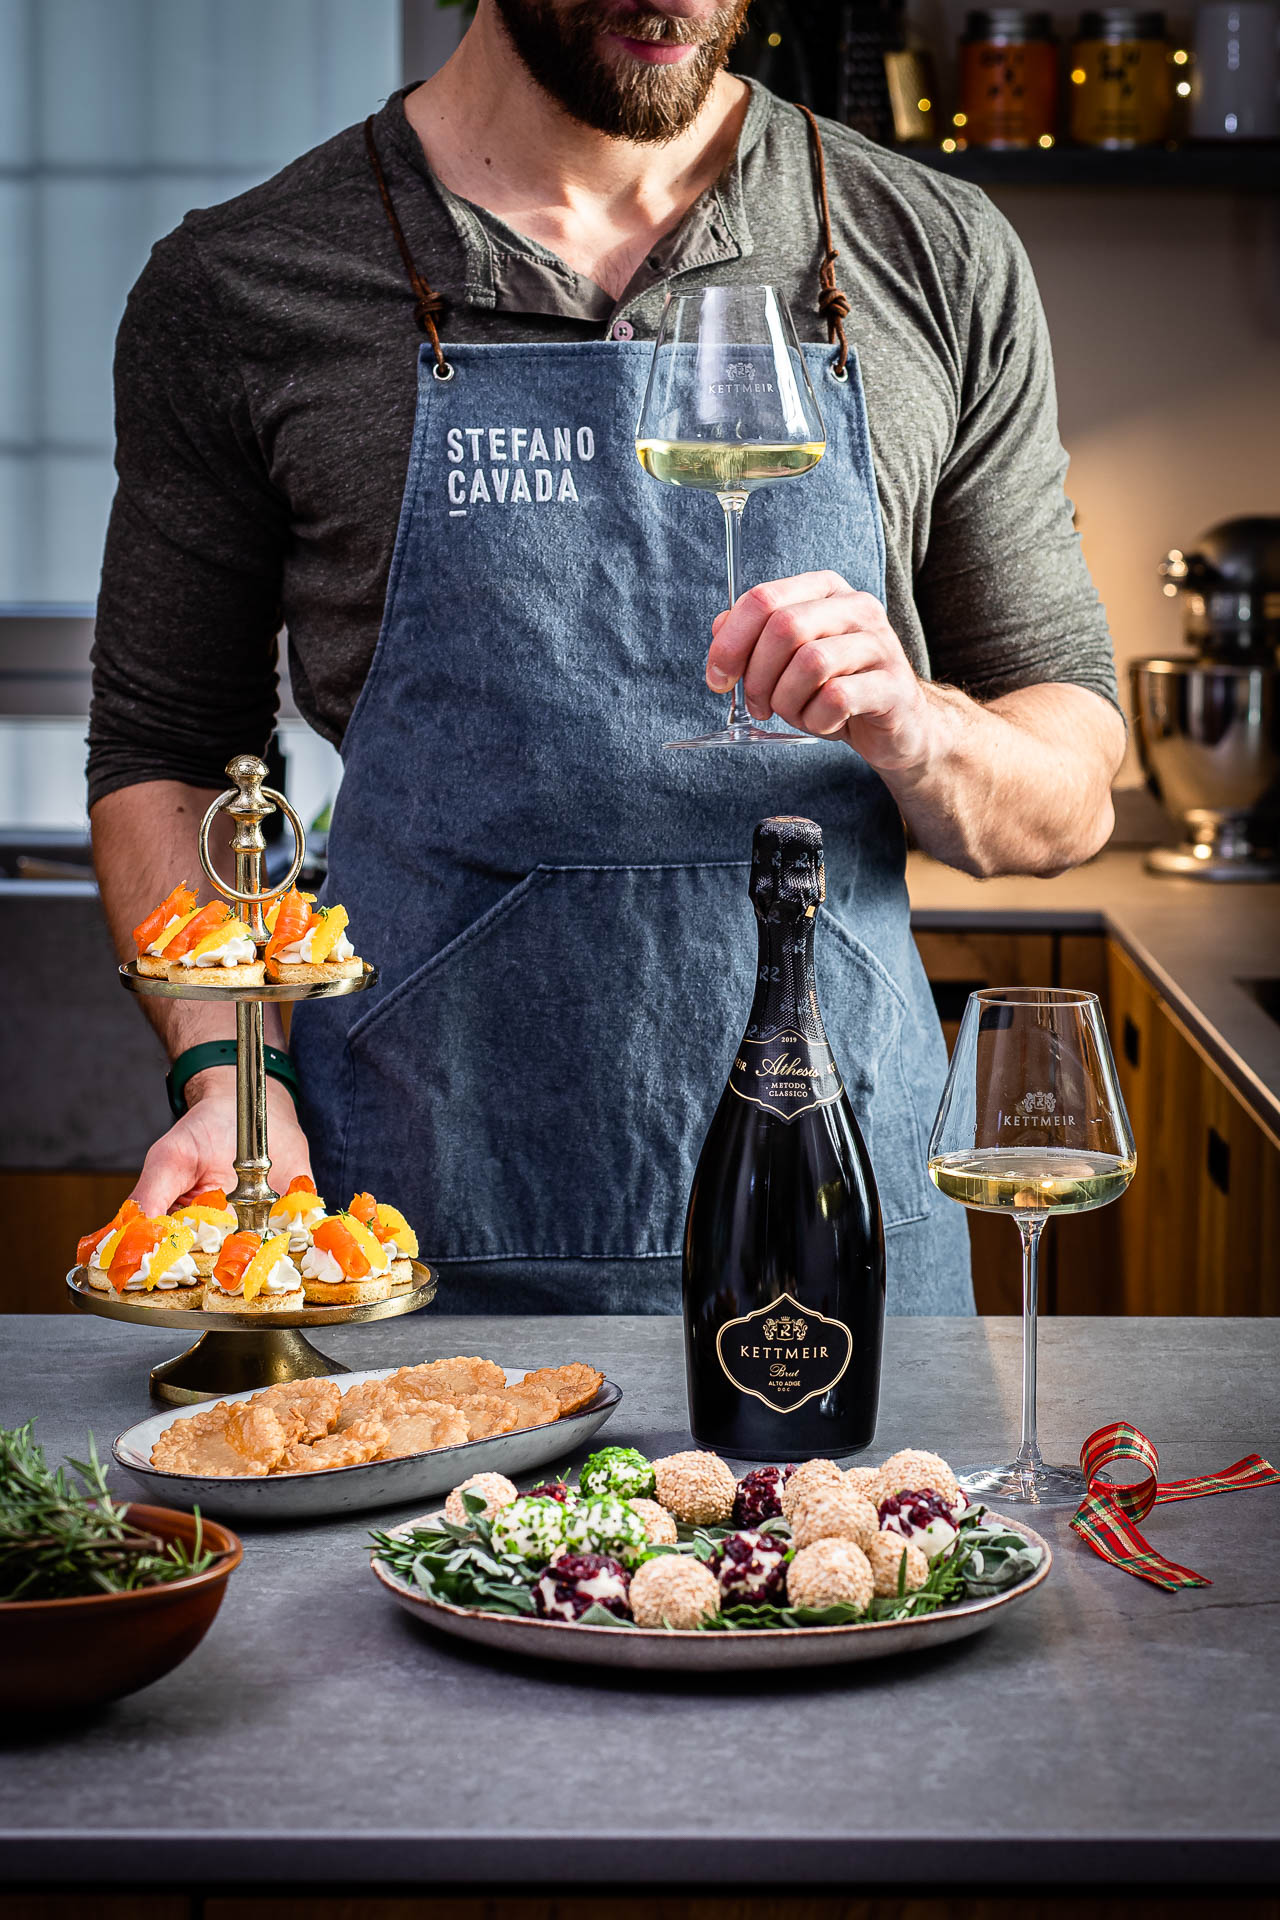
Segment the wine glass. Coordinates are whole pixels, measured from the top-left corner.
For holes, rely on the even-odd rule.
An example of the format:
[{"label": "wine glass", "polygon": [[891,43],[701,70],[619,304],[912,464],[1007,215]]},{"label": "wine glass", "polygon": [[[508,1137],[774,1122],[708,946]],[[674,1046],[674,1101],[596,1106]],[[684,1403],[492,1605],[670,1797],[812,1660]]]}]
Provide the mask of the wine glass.
[{"label": "wine glass", "polygon": [[982,990],[969,996],[928,1149],[928,1171],[942,1193],[973,1209],[1011,1213],[1021,1235],[1023,1260],[1023,1377],[1021,1446],[1012,1465],[966,1468],[957,1477],[968,1494],[1042,1506],[1078,1505],[1086,1492],[1084,1476],[1076,1468],[1044,1465],[1036,1434],[1036,1348],[1039,1239],[1050,1214],[1090,1211],[1121,1196],[1136,1170],[1135,1147],[1098,998],[1085,991],[1029,987]]},{"label": "wine glass", "polygon": [[[761,487],[803,475],[815,467],[825,451],[825,430],[785,300],[770,286],[709,287],[698,293],[668,297],[654,351],[637,431],[637,454],[646,473],[671,485],[715,491],[724,513],[729,607],[738,599],[741,522],[749,493]],[[750,719],[740,680],[734,690],[725,727],[709,734],[665,743],[669,748],[822,743],[813,735],[758,726]]]}]

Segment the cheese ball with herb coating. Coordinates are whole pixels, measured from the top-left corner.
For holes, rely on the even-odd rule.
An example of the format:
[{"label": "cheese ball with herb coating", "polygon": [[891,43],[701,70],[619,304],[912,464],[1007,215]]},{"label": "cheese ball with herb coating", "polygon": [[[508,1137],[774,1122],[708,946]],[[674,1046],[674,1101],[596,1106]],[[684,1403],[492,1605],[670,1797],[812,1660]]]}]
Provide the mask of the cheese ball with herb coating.
[{"label": "cheese ball with herb coating", "polygon": [[640,1519],[650,1545],[676,1545],[678,1537],[676,1522],[670,1513],[655,1501],[647,1498],[635,1498],[626,1503]]},{"label": "cheese ball with herb coating", "polygon": [[667,1554],[647,1560],[633,1573],[629,1596],[634,1619],[640,1627],[692,1630],[718,1614],[720,1609],[720,1588],[715,1576],[700,1561],[683,1555]]},{"label": "cheese ball with herb coating", "polygon": [[582,1466],[579,1477],[579,1486],[583,1497],[602,1497],[610,1495],[627,1500],[652,1497],[654,1488],[654,1472],[652,1464],[638,1449],[611,1445],[593,1453]]},{"label": "cheese ball with herb coating", "polygon": [[874,1594],[874,1578],[867,1555],[851,1541],[840,1538],[824,1538],[798,1551],[787,1568],[787,1592],[789,1605],[801,1608],[822,1609],[841,1604],[864,1609]]},{"label": "cheese ball with herb coating", "polygon": [[465,1525],[469,1518],[462,1497],[466,1491],[483,1497],[485,1504],[482,1518],[492,1520],[499,1509],[514,1502],[518,1496],[518,1488],[505,1476],[491,1471],[470,1476],[451,1491],[446,1500],[444,1511],[446,1519],[457,1525]]},{"label": "cheese ball with herb coating", "polygon": [[654,1462],[655,1484],[654,1499],[678,1520],[686,1525],[701,1526],[726,1523],[732,1515],[738,1485],[729,1466],[713,1452],[689,1449]]},{"label": "cheese ball with herb coating", "polygon": [[921,1549],[894,1533],[879,1532],[865,1550],[872,1571],[875,1596],[885,1598],[898,1597],[901,1565],[905,1557],[906,1565],[904,1591],[909,1593],[920,1588],[928,1577],[928,1559]]},{"label": "cheese ball with herb coating", "polygon": [[619,1560],[626,1566],[632,1565],[643,1555],[649,1544],[642,1517],[632,1510],[631,1502],[609,1496],[580,1502],[573,1508],[560,1510],[563,1514],[563,1537],[566,1550],[577,1553],[602,1554]]},{"label": "cheese ball with herb coating", "polygon": [[491,1523],[491,1538],[495,1552],[533,1567],[544,1566],[565,1547],[565,1510],[560,1503],[550,1497],[525,1495],[498,1509]]},{"label": "cheese ball with herb coating", "polygon": [[790,1521],[795,1506],[812,1488],[821,1483],[839,1484],[843,1478],[841,1471],[834,1461],[820,1458],[809,1460],[799,1465],[785,1481],[779,1496],[783,1515]]},{"label": "cheese ball with herb coating", "polygon": [[824,1483],[813,1486],[805,1498],[794,1506],[790,1522],[793,1543],[798,1550],[824,1538],[846,1538],[865,1550],[878,1533],[880,1524],[877,1510],[866,1497],[841,1483]]}]

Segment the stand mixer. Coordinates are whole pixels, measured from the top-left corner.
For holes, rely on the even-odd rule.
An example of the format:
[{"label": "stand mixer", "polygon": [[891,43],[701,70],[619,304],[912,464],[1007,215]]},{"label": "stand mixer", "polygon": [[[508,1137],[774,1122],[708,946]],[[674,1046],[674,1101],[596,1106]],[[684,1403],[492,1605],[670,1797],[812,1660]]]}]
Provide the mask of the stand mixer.
[{"label": "stand mixer", "polygon": [[1203,534],[1194,553],[1173,549],[1159,565],[1166,596],[1182,595],[1186,638],[1195,652],[1138,660],[1129,665],[1137,744],[1148,787],[1184,833],[1180,846],[1154,849],[1146,862],[1153,871],[1223,881],[1280,879],[1280,518],[1249,517],[1224,522]]}]

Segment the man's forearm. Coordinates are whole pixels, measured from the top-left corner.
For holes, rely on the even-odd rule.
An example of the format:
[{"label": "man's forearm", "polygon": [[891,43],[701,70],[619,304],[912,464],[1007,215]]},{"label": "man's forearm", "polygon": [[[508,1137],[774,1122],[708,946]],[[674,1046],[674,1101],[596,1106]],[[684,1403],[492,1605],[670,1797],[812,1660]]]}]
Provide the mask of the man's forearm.
[{"label": "man's forearm", "polygon": [[[217,793],[171,781],[153,781],[116,790],[96,803],[91,814],[95,865],[105,914],[120,958],[133,959],[135,951],[131,931],[181,880],[196,888],[205,883],[199,866],[198,833],[202,817]],[[185,1049],[208,1040],[235,1037],[234,1003],[187,1002],[146,995],[141,1002],[172,1058]],[[230,875],[229,824],[224,834],[210,833],[211,851],[220,872]],[[265,1009],[267,1044],[285,1045],[277,1009],[269,1003]]]},{"label": "man's forearm", "polygon": [[1053,874],[1089,858],[1105,844],[1114,821],[1109,787],[1123,756],[1126,734],[1119,713],[1107,702],[1079,685],[1055,683],[1024,688],[982,706],[954,688],[932,685],[924,688],[931,737],[927,756],[918,768],[882,773],[920,846],[938,859],[983,877],[1004,873]]}]

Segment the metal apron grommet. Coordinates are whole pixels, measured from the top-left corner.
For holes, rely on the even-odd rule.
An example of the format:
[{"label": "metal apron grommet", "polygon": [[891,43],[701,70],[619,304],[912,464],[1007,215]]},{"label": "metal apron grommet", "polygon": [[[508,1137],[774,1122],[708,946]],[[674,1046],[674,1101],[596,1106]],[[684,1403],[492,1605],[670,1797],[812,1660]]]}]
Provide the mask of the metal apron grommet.
[{"label": "metal apron grommet", "polygon": [[447,383],[455,378],[455,367],[447,361],[442,364],[433,364],[433,377],[442,383]]},{"label": "metal apron grommet", "polygon": [[848,365],[842,367],[834,363],[829,370],[830,377],[839,384],[847,384],[849,378]]}]

